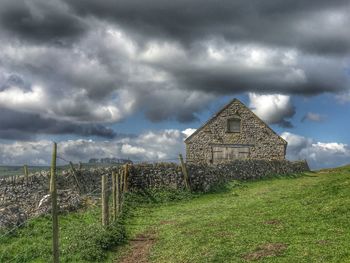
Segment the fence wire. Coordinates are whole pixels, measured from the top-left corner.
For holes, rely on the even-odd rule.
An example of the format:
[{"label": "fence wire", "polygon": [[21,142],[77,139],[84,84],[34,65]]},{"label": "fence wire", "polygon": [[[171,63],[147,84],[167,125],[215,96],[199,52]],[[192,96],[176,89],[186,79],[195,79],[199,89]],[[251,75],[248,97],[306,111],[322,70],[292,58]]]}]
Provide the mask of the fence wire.
[{"label": "fence wire", "polygon": [[[5,236],[9,235],[16,230],[24,225],[30,220],[33,218],[30,218],[26,220],[18,225],[17,225],[11,229],[0,236],[0,239],[4,238]],[[41,209],[37,209],[33,211],[34,213],[40,210]]]},{"label": "fence wire", "polygon": [[[163,159],[160,158],[156,159],[145,159],[141,160],[139,159],[135,160],[129,159],[133,164],[151,163],[172,162],[178,162],[180,158],[176,157],[171,158],[167,158]],[[87,193],[79,194],[73,197],[70,201],[73,203],[79,199],[86,197],[95,197],[101,194],[96,192],[102,191],[101,183],[100,185],[91,191]],[[9,236],[20,228],[26,226],[30,220],[34,220],[32,216],[9,230],[0,235],[0,240],[1,240]],[[63,153],[59,153],[56,158],[62,161],[67,164],[71,163],[67,157]],[[31,214],[34,214],[44,208],[39,207],[31,211]],[[121,205],[122,207],[125,197],[123,191],[120,196],[121,200]],[[117,165],[116,166],[125,164],[127,163],[107,163],[111,166]],[[19,258],[20,254],[15,257],[8,262],[14,262]],[[110,184],[108,188],[109,196],[112,191],[112,187]],[[10,244],[10,248],[16,243],[14,242]],[[21,253],[27,253],[31,248]],[[109,224],[110,224],[114,221],[110,221]],[[47,167],[42,167],[48,169],[48,165]],[[23,166],[22,164],[17,166]],[[14,176],[16,175],[12,175],[8,177]],[[55,168],[57,169],[59,167],[59,166]]]}]

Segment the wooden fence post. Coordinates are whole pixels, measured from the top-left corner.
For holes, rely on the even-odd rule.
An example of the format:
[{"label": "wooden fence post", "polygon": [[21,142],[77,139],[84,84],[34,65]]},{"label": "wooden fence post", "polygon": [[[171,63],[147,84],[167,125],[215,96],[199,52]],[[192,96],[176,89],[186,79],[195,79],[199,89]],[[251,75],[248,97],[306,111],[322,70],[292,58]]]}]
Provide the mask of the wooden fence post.
[{"label": "wooden fence post", "polygon": [[57,148],[57,144],[58,143],[54,142],[53,147],[52,157],[51,164],[51,169],[50,188],[50,192],[52,204],[52,215],[53,237],[53,262],[55,263],[59,263],[59,236],[58,215],[57,197],[56,180],[56,168]]},{"label": "wooden fence post", "polygon": [[188,174],[186,166],[183,160],[183,158],[182,154],[179,154],[180,163],[181,163],[182,172],[184,176],[184,180],[185,184],[187,190],[190,190],[190,187]]},{"label": "wooden fence post", "polygon": [[120,174],[120,190],[122,194],[124,191],[124,169],[121,168],[119,171],[121,172],[119,172]]},{"label": "wooden fence post", "polygon": [[102,195],[102,224],[103,226],[107,226],[109,222],[109,213],[108,200],[107,179],[108,179],[106,175],[102,175],[102,181],[101,179],[102,185],[102,191],[101,189]]},{"label": "wooden fence post", "polygon": [[28,185],[28,166],[26,165],[24,165],[24,171],[26,183],[27,187]]},{"label": "wooden fence post", "polygon": [[116,195],[117,193],[116,188],[117,190],[116,182],[116,178],[117,176],[115,171],[112,171],[112,217],[113,221],[115,221],[117,217],[117,197]]},{"label": "wooden fence post", "polygon": [[121,192],[120,194],[121,186],[121,175],[119,171],[116,176],[116,201],[118,214],[120,213],[121,209]]},{"label": "wooden fence post", "polygon": [[124,192],[127,192],[128,190],[128,182],[129,168],[128,164],[125,164],[124,169]]}]

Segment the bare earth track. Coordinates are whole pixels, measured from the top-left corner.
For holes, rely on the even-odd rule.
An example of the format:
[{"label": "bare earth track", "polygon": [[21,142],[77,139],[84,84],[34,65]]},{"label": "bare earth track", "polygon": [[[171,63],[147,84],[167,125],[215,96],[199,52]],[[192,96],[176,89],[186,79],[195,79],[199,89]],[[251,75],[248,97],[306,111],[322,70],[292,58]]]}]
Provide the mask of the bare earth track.
[{"label": "bare earth track", "polygon": [[150,253],[151,246],[152,247],[156,241],[156,236],[154,232],[147,232],[149,233],[141,234],[137,235],[134,239],[130,240],[130,242],[131,248],[129,253],[119,261],[116,262],[120,263],[136,263],[134,262],[143,263],[147,263],[149,262],[148,258]]}]

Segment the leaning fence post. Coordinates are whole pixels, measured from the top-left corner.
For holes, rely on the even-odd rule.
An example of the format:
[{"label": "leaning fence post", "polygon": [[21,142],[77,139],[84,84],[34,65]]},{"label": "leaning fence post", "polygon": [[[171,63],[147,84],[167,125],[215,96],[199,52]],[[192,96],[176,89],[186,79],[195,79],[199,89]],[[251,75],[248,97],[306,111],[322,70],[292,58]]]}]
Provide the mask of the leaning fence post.
[{"label": "leaning fence post", "polygon": [[80,194],[82,191],[82,189],[78,180],[76,171],[72,162],[71,161],[69,162],[73,175],[73,176],[75,179],[79,192]]},{"label": "leaning fence post", "polygon": [[108,179],[106,175],[102,175],[102,181],[101,179],[102,185],[102,220],[102,224],[103,226],[107,226],[109,222],[109,214],[108,201],[107,184],[107,179]]},{"label": "leaning fence post", "polygon": [[26,183],[27,187],[28,185],[28,166],[26,165],[24,165],[24,171]]},{"label": "leaning fence post", "polygon": [[190,187],[188,174],[186,166],[183,160],[183,158],[182,154],[179,154],[180,163],[181,163],[182,172],[184,176],[184,180],[185,184],[187,190],[190,190]]},{"label": "leaning fence post", "polygon": [[58,216],[57,196],[56,181],[56,166],[57,148],[57,144],[58,143],[54,142],[53,147],[52,157],[51,164],[51,169],[50,188],[50,192],[52,204],[52,215],[53,237],[53,262],[55,263],[59,263],[59,237]]},{"label": "leaning fence post", "polygon": [[114,171],[112,171],[112,217],[113,221],[115,221],[117,217],[117,198],[116,193],[117,195],[116,188],[117,188],[116,183],[116,172]]}]

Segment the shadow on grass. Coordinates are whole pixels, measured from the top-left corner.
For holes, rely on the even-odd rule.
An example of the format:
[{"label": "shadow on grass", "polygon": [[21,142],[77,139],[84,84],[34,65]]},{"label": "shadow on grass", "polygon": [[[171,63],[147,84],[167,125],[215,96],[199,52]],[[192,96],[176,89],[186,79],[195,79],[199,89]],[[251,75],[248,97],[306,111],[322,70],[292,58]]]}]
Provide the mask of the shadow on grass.
[{"label": "shadow on grass", "polygon": [[318,172],[311,171],[309,172],[299,173],[287,174],[285,175],[273,174],[266,176],[258,178],[250,179],[233,179],[227,182],[222,182],[212,186],[207,192],[200,192],[201,195],[206,194],[216,194],[232,192],[232,190],[249,187],[249,183],[257,182],[262,181],[270,181],[282,179],[295,179],[303,177],[317,177],[316,173]]},{"label": "shadow on grass", "polygon": [[292,173],[283,175],[277,174],[273,174],[260,178],[253,180],[246,180],[249,181],[261,181],[279,179],[295,179],[303,177],[318,177],[314,175],[309,175],[312,174],[316,174],[316,172],[310,171],[309,172],[297,173]]},{"label": "shadow on grass", "polygon": [[189,200],[193,198],[197,197],[201,194],[196,192],[191,192],[184,189],[161,188],[151,188],[147,189],[141,189],[137,191],[127,193],[127,198],[133,206],[140,204],[159,204]]}]

